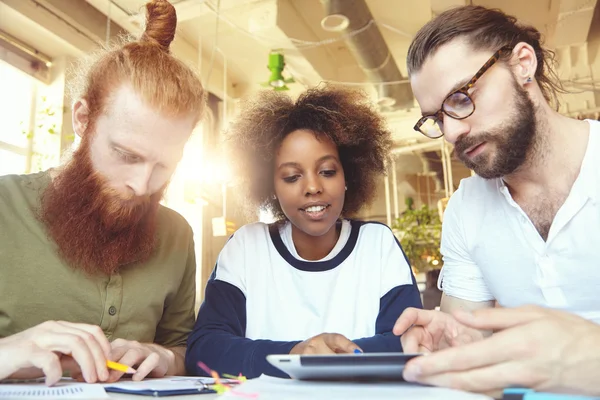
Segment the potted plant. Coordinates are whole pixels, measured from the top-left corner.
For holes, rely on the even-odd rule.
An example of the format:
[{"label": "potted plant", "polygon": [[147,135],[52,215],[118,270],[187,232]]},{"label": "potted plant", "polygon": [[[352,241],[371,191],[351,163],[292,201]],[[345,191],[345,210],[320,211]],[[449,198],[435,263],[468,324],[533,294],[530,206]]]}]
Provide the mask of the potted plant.
[{"label": "potted plant", "polygon": [[442,264],[442,258],[440,253],[441,225],[439,214],[437,209],[431,209],[425,204],[418,208],[414,208],[414,204],[412,198],[408,198],[406,202],[408,208],[393,222],[392,227],[394,233],[400,242],[415,272],[425,272],[431,269],[441,268]]}]

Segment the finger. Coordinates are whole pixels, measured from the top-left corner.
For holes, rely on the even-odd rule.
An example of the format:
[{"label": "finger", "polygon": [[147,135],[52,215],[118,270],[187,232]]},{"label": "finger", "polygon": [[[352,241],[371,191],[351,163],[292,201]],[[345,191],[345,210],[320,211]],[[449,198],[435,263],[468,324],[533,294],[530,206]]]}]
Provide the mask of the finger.
[{"label": "finger", "polygon": [[334,346],[330,345],[327,341],[332,339],[327,338],[332,334],[324,333],[310,339],[306,348],[305,354],[335,354]]},{"label": "finger", "polygon": [[59,321],[57,322],[63,326],[67,326],[72,327],[91,334],[93,336],[100,347],[104,356],[107,360],[110,355],[111,351],[111,346],[103,331],[99,326],[86,324],[66,322],[64,321]]},{"label": "finger", "polygon": [[[72,354],[85,372],[84,373],[87,382],[95,382],[99,377],[108,377],[108,372],[106,369],[106,356],[101,344],[99,343],[97,338],[98,332],[93,333],[96,329],[90,325],[72,323],[60,321],[51,321],[46,324],[47,331],[35,338],[36,343],[39,347],[65,354],[65,355]],[[75,358],[75,352],[79,354]],[[106,337],[102,340],[106,341]]]},{"label": "finger", "polygon": [[336,352],[328,346],[323,343],[321,343],[321,344],[312,349],[312,353],[309,354],[336,354]]},{"label": "finger", "polygon": [[513,386],[522,387],[530,387],[535,386],[542,380],[542,376],[532,364],[528,365],[522,362],[519,361],[515,362],[508,362],[470,370],[466,371],[452,372],[429,376],[418,379],[419,383],[439,386],[450,387],[456,389],[474,392],[489,392]]},{"label": "finger", "polygon": [[401,336],[401,342],[402,348],[404,353],[415,353],[419,352],[420,348],[423,347],[427,349],[427,352],[431,352],[433,350],[428,348],[423,344],[427,341],[427,334],[423,328],[419,326],[414,326]]},{"label": "finger", "polygon": [[106,361],[110,355],[111,347],[102,330],[97,326],[92,325],[66,322],[62,321],[58,321],[58,324],[64,327],[69,327],[75,330],[78,335],[86,342],[93,356],[95,364],[95,369],[98,377],[101,381],[105,381],[108,377],[108,370],[106,366]]},{"label": "finger", "polygon": [[[117,362],[125,365],[131,367],[135,367],[141,363],[145,359],[145,355],[140,349],[136,348],[129,348],[124,354]],[[108,379],[108,382],[115,382],[121,378],[124,374],[123,372],[119,371],[112,370]]]},{"label": "finger", "polygon": [[340,334],[326,334],[325,337],[325,344],[335,353],[352,353],[356,350],[362,351],[359,346],[354,343],[344,336]]},{"label": "finger", "polygon": [[[126,341],[119,339],[117,339],[111,343],[112,347],[111,353],[109,359],[115,361],[121,360],[130,349],[128,346]],[[109,370],[109,376],[107,379],[108,382],[114,382],[120,379],[124,375],[125,374],[121,372],[116,370]]]},{"label": "finger", "polygon": [[464,371],[476,368],[481,368],[490,365],[502,363],[512,359],[518,359],[527,354],[527,341],[521,340],[523,336],[521,330],[500,332],[486,339],[458,347],[452,347],[439,351],[428,356],[412,360],[407,364],[404,372],[408,380],[417,380],[420,376],[424,377],[457,371]]},{"label": "finger", "polygon": [[87,343],[79,335],[65,332],[55,332],[51,331],[45,333],[38,341],[42,349],[58,352],[64,354],[71,354],[74,360],[78,363],[87,382],[92,383],[97,380],[97,376],[94,357]]},{"label": "finger", "polygon": [[420,309],[410,307],[410,308],[405,309],[396,322],[393,328],[393,333],[398,336],[403,334],[413,325],[426,325],[430,323],[433,319],[437,311],[422,310]]},{"label": "finger", "polygon": [[531,322],[538,319],[542,318],[544,315],[538,307],[521,307],[519,308],[492,308],[476,310],[472,313],[461,311],[457,311],[454,315],[457,320],[467,326],[478,329],[489,330],[501,330]]},{"label": "finger", "polygon": [[124,374],[123,372],[114,370],[112,370],[109,372],[109,376],[107,380],[105,381],[108,383],[113,383],[121,379]]},{"label": "finger", "polygon": [[149,375],[154,372],[156,372],[157,377],[161,377],[165,375],[167,371],[165,367],[160,365],[160,356],[156,353],[151,353],[146,358],[136,369],[136,373],[132,375],[132,380],[137,381],[141,381]]},{"label": "finger", "polygon": [[117,341],[113,341],[115,342],[112,342],[112,348],[111,352],[109,356],[109,360],[116,361],[122,359],[125,355],[131,348],[131,347],[124,343],[120,345],[117,345]]},{"label": "finger", "polygon": [[45,381],[46,385],[51,386],[57,383],[62,378],[62,370],[59,358],[54,352],[40,349],[31,353],[30,364],[35,367],[41,369],[46,377]]},{"label": "finger", "polygon": [[327,345],[322,337],[318,337],[310,340],[307,346],[306,345],[302,354],[307,354],[305,355],[314,354],[335,354],[335,352]]}]

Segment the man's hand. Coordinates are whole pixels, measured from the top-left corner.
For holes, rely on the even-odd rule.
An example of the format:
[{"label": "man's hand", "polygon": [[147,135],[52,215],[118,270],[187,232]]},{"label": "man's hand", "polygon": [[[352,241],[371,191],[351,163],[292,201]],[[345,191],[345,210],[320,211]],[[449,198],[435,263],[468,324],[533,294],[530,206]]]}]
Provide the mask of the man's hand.
[{"label": "man's hand", "polygon": [[449,387],[478,392],[489,392],[511,386],[529,387],[537,390],[574,393],[597,396],[600,392],[597,375],[600,368],[600,326],[572,314],[536,307],[522,307],[510,309],[496,309],[478,310],[473,313],[457,312],[455,317],[464,325],[477,329],[490,329],[499,332],[481,341],[456,348],[451,348],[437,352],[426,357],[419,357],[408,362],[404,371],[405,379],[422,383]]},{"label": "man's hand", "polygon": [[[159,345],[143,343],[121,339],[116,339],[111,344],[112,350],[110,356],[112,360],[136,369],[136,373],[132,375],[132,380],[137,381],[141,380],[147,377],[157,378],[164,377],[168,372],[174,368],[176,355],[172,350],[163,347]],[[111,370],[108,382],[114,382],[118,380],[123,376],[123,372]]]},{"label": "man's hand", "polygon": [[482,332],[476,329],[470,328],[462,324],[450,315],[443,312],[431,310],[425,310],[414,308],[407,308],[401,315],[396,322],[392,332],[396,335],[401,335],[402,348],[405,353],[429,353],[449,347],[456,346],[481,340],[484,336]]},{"label": "man's hand", "polygon": [[77,370],[85,381],[91,383],[107,380],[109,375],[106,365],[110,352],[110,345],[101,329],[97,326],[59,321],[48,321],[11,336],[0,339],[0,380],[6,377],[17,378],[32,378],[46,375],[46,385],[53,385],[61,379],[64,370],[73,368]]},{"label": "man's hand", "polygon": [[357,349],[363,352],[357,345],[341,334],[331,333],[322,333],[322,334],[312,337],[294,346],[290,352],[290,354],[324,354],[347,353],[352,353]]}]

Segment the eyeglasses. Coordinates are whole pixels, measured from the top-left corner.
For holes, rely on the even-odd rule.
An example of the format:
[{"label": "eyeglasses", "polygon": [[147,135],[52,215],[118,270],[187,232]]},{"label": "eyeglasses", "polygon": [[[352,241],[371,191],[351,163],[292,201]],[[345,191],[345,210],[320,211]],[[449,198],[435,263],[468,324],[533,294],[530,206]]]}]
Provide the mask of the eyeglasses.
[{"label": "eyeglasses", "polygon": [[450,93],[443,101],[441,109],[434,113],[421,117],[414,127],[415,130],[430,138],[439,138],[443,136],[443,114],[458,120],[466,119],[474,113],[475,109],[475,104],[473,100],[470,96],[469,91],[487,70],[488,70],[499,60],[502,53],[513,50],[510,46],[505,46],[495,52],[473,77],[470,81],[460,88]]}]

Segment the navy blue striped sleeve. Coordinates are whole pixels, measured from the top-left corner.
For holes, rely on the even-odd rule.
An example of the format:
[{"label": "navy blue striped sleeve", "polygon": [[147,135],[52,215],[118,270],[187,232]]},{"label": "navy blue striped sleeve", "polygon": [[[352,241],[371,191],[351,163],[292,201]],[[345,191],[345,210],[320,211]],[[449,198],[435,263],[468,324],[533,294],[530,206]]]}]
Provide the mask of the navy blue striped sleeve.
[{"label": "navy blue striped sleeve", "polygon": [[422,304],[420,294],[415,281],[413,284],[398,286],[392,289],[380,299],[380,310],[376,322],[376,334],[370,337],[353,340],[365,353],[370,352],[374,353],[381,352],[402,352],[402,348],[399,336],[395,336],[392,332],[393,327],[397,319],[404,310],[409,307],[422,308]]},{"label": "navy blue striped sleeve", "polygon": [[242,374],[248,378],[254,378],[264,374],[280,377],[288,377],[266,361],[266,356],[270,354],[288,354],[299,341],[288,342],[264,340],[252,340],[245,337],[246,323],[246,298],[240,289],[229,283],[215,279],[213,275],[207,284],[205,295],[205,299],[199,311],[197,320],[194,328],[188,339],[188,344],[185,361],[188,374],[203,376],[207,374],[197,365],[200,361],[220,374],[224,373],[234,375]]}]

